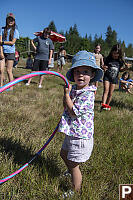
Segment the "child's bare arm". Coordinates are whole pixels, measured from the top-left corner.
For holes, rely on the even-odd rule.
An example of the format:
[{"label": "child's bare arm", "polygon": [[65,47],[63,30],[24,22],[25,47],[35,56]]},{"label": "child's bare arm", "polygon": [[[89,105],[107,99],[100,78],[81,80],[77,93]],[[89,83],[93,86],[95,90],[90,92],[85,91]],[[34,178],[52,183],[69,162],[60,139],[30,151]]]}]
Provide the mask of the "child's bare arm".
[{"label": "child's bare arm", "polygon": [[73,105],[74,105],[70,97],[71,86],[71,84],[69,88],[66,88],[65,86],[64,91],[64,95],[63,104],[66,108],[67,106],[68,112],[71,114],[69,115],[75,116],[75,114],[73,110]]}]

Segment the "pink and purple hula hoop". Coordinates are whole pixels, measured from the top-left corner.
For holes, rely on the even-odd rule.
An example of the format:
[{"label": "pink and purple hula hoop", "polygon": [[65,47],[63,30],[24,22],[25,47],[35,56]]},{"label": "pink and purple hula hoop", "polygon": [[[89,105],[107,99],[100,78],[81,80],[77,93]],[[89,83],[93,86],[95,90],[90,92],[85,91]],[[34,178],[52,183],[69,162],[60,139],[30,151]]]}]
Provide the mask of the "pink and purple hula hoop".
[{"label": "pink and purple hula hoop", "polygon": [[[43,75],[52,75],[57,76],[64,80],[65,83],[67,87],[69,87],[69,83],[65,77],[61,74],[57,72],[53,71],[36,71],[38,72],[31,73],[20,77],[16,79],[11,82],[7,83],[7,84],[0,88],[0,93],[1,93],[7,89],[20,82],[25,80],[26,79],[36,76]],[[27,167],[28,167],[28,166],[37,156],[41,154],[41,153],[47,146],[53,138],[58,129],[59,122],[58,124],[53,132],[47,141],[44,145],[35,155],[32,159],[16,171],[10,175],[0,180],[0,184],[2,184],[12,178],[16,175],[18,174]]]}]

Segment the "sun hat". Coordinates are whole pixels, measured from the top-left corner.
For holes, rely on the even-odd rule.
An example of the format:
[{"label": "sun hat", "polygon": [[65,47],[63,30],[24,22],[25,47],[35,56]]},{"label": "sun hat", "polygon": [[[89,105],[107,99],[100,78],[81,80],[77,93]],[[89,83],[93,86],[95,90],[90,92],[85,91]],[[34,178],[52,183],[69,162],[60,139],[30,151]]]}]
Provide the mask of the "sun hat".
[{"label": "sun hat", "polygon": [[72,61],[72,65],[70,69],[68,71],[66,75],[67,79],[70,81],[74,82],[73,69],[80,66],[88,66],[93,68],[94,70],[95,68],[95,75],[93,79],[91,79],[91,82],[95,82],[99,80],[101,79],[99,78],[101,78],[103,74],[103,70],[98,66],[97,67],[96,62],[94,54],[90,52],[88,52],[84,50],[82,51],[80,51],[74,55]]},{"label": "sun hat", "polygon": [[11,17],[15,20],[15,17],[13,13],[8,13],[6,18]]}]

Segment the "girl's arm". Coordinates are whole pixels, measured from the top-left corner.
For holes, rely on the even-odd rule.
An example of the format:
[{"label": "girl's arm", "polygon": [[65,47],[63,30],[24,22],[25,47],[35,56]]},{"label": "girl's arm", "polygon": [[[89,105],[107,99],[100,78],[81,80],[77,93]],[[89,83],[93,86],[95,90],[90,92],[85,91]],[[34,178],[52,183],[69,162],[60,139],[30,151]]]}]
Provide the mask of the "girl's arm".
[{"label": "girl's arm", "polygon": [[129,69],[132,65],[133,64],[125,63],[124,61],[124,65],[126,66],[123,66],[120,68],[120,72],[123,72]]},{"label": "girl's arm", "polygon": [[[0,58],[3,59],[4,59],[3,47],[1,45],[0,47]],[[0,34],[0,43],[2,43],[2,36]]]},{"label": "girl's arm", "polygon": [[70,114],[70,115],[75,116],[76,116],[73,110],[73,105],[74,105],[71,99],[69,93],[70,95],[71,87],[72,89],[71,84],[69,88],[66,88],[65,86],[64,91],[64,97],[63,101],[64,107],[67,107],[68,111]]},{"label": "girl's arm", "polygon": [[53,54],[53,50],[50,50],[49,63],[50,65],[51,63],[51,59]]},{"label": "girl's arm", "polygon": [[17,39],[15,38],[11,41],[4,41],[2,45],[9,45],[10,46],[14,45]]},{"label": "girl's arm", "polygon": [[104,66],[103,55],[100,60],[101,67],[103,67]]},{"label": "girl's arm", "polygon": [[37,47],[36,49],[36,47],[33,41],[34,40],[31,40],[31,44],[33,47],[36,52]]},{"label": "girl's arm", "polygon": [[102,68],[104,71],[105,73],[108,68],[108,66],[104,65],[103,64]]},{"label": "girl's arm", "polygon": [[126,84],[124,83],[129,83],[129,82],[124,80],[120,80],[120,82]]}]

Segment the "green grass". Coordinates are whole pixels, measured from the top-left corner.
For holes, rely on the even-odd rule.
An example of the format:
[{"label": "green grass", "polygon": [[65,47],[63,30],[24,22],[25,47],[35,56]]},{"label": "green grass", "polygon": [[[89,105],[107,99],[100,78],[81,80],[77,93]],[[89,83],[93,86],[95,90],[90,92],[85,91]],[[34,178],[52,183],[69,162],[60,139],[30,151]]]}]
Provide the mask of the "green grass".
[{"label": "green grass", "polygon": [[[42,147],[54,130],[58,122],[63,111],[62,99],[63,97],[63,88],[64,82],[58,77],[45,75],[43,85],[43,89],[38,89],[37,86],[39,77],[32,78],[32,83],[29,87],[25,86],[25,81],[14,86],[13,92],[4,92],[0,94],[0,114],[0,178],[2,179],[17,170],[33,157],[36,152]],[[132,146],[133,142],[133,125],[132,120],[133,114],[133,96],[118,91],[117,87],[113,94],[112,105],[112,109],[110,112],[106,111],[100,112],[100,103],[102,95],[102,84],[100,83],[97,91],[95,103],[95,120],[94,149],[91,158],[85,163],[81,165],[81,169],[83,176],[82,193],[79,198],[76,193],[73,199],[92,200],[118,200],[119,190],[119,184],[127,184],[133,182],[133,150]],[[29,166],[16,176],[0,186],[0,200],[55,200],[62,199],[62,195],[65,190],[71,188],[71,180],[68,178],[64,178],[61,176],[66,169],[64,164],[60,157],[60,149],[63,141],[64,135],[57,132],[54,138],[38,158],[33,161]],[[14,70],[14,76],[17,77],[30,73],[30,70],[24,69],[25,61],[20,61],[18,68]],[[69,66],[67,63],[63,72],[64,76]],[[52,70],[56,71],[56,67]]]}]

